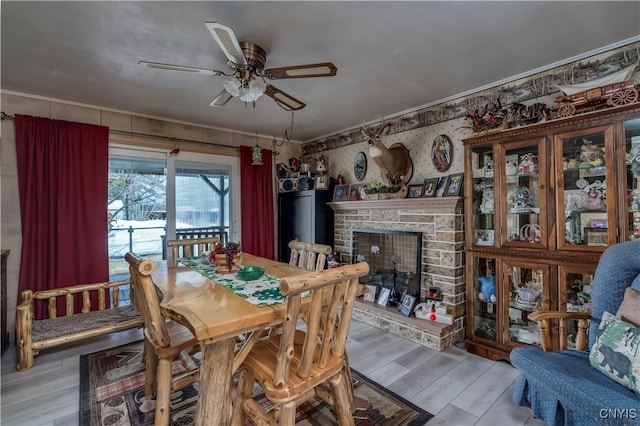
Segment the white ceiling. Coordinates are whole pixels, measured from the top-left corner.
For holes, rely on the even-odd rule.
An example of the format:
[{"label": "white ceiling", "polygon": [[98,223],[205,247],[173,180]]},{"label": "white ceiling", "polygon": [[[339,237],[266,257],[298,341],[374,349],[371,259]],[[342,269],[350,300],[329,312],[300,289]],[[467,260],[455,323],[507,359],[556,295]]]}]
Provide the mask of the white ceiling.
[{"label": "white ceiling", "polygon": [[225,107],[208,107],[214,96],[221,91],[224,78],[182,72],[153,69],[136,64],[141,60],[227,70],[225,57],[203,22],[217,21],[232,27],[240,40],[256,43],[268,51],[266,68],[331,61],[339,68],[336,77],[272,81],[273,85],[307,104],[306,108],[295,113],[293,140],[306,141],[354,127],[363,122],[419,107],[627,40],[640,38],[640,2],[591,1],[587,2],[380,2],[111,2],[1,2],[1,88],[191,123],[280,137],[289,126],[292,115],[263,95],[252,108],[233,98]]}]

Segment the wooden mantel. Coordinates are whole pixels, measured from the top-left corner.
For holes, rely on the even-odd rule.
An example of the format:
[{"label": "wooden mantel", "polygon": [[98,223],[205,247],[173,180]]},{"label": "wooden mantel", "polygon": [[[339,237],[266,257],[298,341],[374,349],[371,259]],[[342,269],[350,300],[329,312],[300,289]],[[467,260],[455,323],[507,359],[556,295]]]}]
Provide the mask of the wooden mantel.
[{"label": "wooden mantel", "polygon": [[463,205],[463,197],[435,197],[431,198],[406,198],[396,199],[374,200],[345,201],[343,202],[332,202],[327,204],[335,211],[346,210],[373,209],[419,209],[428,211],[431,210],[437,211],[462,209]]}]

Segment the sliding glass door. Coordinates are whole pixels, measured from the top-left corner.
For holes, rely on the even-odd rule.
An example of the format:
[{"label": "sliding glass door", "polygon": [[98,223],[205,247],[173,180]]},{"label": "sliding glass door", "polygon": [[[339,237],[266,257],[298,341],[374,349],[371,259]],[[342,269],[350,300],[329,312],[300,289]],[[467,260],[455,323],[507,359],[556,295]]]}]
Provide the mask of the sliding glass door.
[{"label": "sliding glass door", "polygon": [[132,149],[123,147],[111,147],[110,154],[108,218],[109,231],[110,275],[127,274],[127,266],[123,259],[124,252],[131,251],[154,260],[166,257],[166,239],[175,238],[176,233],[213,228],[227,232],[230,239],[239,240],[239,220],[235,217],[239,212],[239,197],[233,193],[239,189],[239,158],[199,154],[181,153],[177,156],[171,156],[162,151]]}]

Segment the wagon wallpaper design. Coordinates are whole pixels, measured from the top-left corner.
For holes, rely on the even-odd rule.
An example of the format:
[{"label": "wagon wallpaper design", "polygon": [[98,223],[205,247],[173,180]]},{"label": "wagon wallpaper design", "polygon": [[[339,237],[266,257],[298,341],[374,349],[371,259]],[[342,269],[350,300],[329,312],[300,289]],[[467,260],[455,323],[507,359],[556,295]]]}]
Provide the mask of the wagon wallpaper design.
[{"label": "wagon wallpaper design", "polygon": [[[429,107],[404,116],[388,120],[384,124],[391,124],[390,135],[410,130],[433,125],[438,123],[463,117],[468,113],[472,113],[476,110],[482,110],[485,106],[498,100],[505,107],[511,104],[551,95],[560,91],[559,86],[582,83],[597,79],[639,62],[640,58],[640,43],[634,43],[604,54],[595,55],[582,61],[557,67],[505,85],[483,91],[473,95],[462,98],[456,102],[445,103]],[[329,150],[344,147],[365,141],[357,128],[349,132],[332,136],[303,145],[302,150],[303,157]],[[553,97],[548,102],[553,104]]]}]

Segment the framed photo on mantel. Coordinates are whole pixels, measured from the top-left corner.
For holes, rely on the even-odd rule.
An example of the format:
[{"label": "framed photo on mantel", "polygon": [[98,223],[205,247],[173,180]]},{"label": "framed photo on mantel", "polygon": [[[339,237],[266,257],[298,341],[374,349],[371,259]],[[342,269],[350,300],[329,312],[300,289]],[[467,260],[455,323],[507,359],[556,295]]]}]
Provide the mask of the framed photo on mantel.
[{"label": "framed photo on mantel", "polygon": [[345,185],[336,185],[334,189],[333,200],[333,202],[337,202],[346,201],[348,200],[349,192],[349,185],[343,184]]}]

